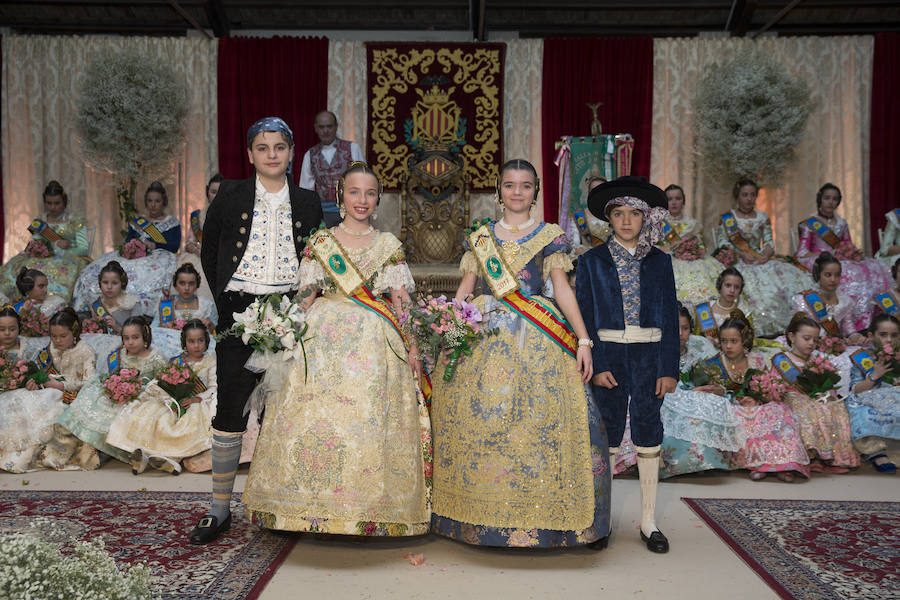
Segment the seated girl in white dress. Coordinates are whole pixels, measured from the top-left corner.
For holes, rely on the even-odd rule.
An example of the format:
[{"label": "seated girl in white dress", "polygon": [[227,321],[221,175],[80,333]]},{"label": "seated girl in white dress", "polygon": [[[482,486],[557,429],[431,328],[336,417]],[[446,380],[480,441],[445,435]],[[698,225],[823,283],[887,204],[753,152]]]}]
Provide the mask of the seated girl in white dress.
[{"label": "seated girl in white dress", "polygon": [[[0,394],[0,469],[19,473],[43,468],[41,454],[46,444],[52,440],[55,420],[66,410],[66,403],[71,401],[89,378],[94,374],[94,353],[85,341],[80,340],[80,322],[74,310],[67,307],[50,318],[50,331],[51,343],[37,354],[36,363],[49,375],[49,380],[40,385],[30,378],[23,387]],[[0,311],[0,318],[12,317],[7,312]]]},{"label": "seated girl in white dress", "polygon": [[164,328],[178,328],[193,319],[201,320],[210,332],[214,332],[217,320],[217,315],[215,305],[211,299],[196,294],[203,279],[193,263],[185,261],[175,272],[172,278],[172,285],[176,292],[172,298],[161,300],[158,306],[158,315],[154,326]]},{"label": "seated girl in white dress", "polygon": [[127,319],[135,315],[147,313],[146,308],[139,302],[137,297],[125,292],[129,282],[127,274],[118,261],[112,260],[100,269],[98,280],[100,295],[88,305],[80,307],[82,312],[103,323],[107,332],[117,335],[121,334],[122,326]]},{"label": "seated girl in white dress", "polygon": [[187,364],[197,377],[196,395],[180,402],[184,412],[181,416],[172,404],[174,400],[158,383],[158,379],[150,382],[137,401],[127,405],[111,423],[106,442],[131,454],[131,466],[135,474],[143,472],[147,466],[176,474],[182,471],[181,460],[211,449],[211,423],[216,407],[216,362],[215,353],[208,352],[210,335],[204,323],[197,319],[191,319],[180,331],[183,353],[171,358],[170,363]]},{"label": "seated girl in white dress", "polygon": [[49,281],[47,276],[41,271],[34,269],[28,269],[23,267],[16,278],[16,286],[21,298],[15,305],[15,310],[21,314],[22,310],[29,310],[33,307],[38,307],[43,315],[48,317],[52,315],[65,305],[65,301],[62,297],[48,293]]}]

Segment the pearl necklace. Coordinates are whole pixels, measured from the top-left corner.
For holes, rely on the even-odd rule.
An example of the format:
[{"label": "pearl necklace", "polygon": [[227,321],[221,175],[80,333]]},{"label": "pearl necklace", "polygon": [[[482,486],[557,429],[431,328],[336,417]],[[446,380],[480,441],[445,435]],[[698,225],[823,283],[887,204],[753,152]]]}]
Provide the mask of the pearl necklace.
[{"label": "pearl necklace", "polygon": [[730,311],[737,307],[738,303],[734,302],[730,307],[727,307],[721,304],[718,298],[714,301],[714,304],[724,311]]},{"label": "pearl necklace", "polygon": [[535,221],[533,217],[530,217],[528,220],[520,225],[511,225],[506,223],[504,219],[500,219],[498,223],[502,228],[507,230],[513,233],[516,233],[523,229],[526,229],[534,225]]},{"label": "pearl necklace", "polygon": [[352,230],[345,226],[343,222],[339,222],[338,226],[341,230],[350,235],[358,238],[364,236],[368,235],[374,232],[374,227],[371,225],[365,230],[361,232],[357,232]]}]

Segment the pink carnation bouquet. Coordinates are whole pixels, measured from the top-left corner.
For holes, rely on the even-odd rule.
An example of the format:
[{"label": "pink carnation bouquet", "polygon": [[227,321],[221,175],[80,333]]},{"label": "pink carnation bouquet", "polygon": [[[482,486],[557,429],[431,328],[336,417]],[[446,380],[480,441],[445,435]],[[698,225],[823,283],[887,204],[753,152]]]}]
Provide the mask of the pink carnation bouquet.
[{"label": "pink carnation bouquet", "polygon": [[51,245],[47,242],[41,239],[32,239],[27,244],[24,250],[25,255],[32,258],[46,258],[53,255],[53,250]]},{"label": "pink carnation bouquet", "polygon": [[726,247],[721,247],[713,253],[713,257],[715,258],[727,268],[737,264],[739,257],[738,253],[733,249]]},{"label": "pink carnation bouquet", "polygon": [[21,322],[21,335],[28,337],[41,337],[49,335],[49,317],[43,313],[38,305],[35,305],[31,302],[27,302],[21,309],[19,313]]},{"label": "pink carnation bouquet", "polygon": [[843,240],[837,248],[832,251],[832,255],[839,260],[859,261],[863,259],[864,257],[863,253],[849,240]]},{"label": "pink carnation bouquet", "polygon": [[771,371],[757,371],[751,375],[745,383],[742,389],[743,395],[752,398],[761,404],[784,401],[785,396],[790,392],[790,385],[779,375]]},{"label": "pink carnation bouquet", "polygon": [[104,380],[103,385],[105,394],[114,404],[125,404],[133,401],[137,399],[142,389],[144,383],[139,371],[135,369],[123,368],[110,375]]},{"label": "pink carnation bouquet", "polygon": [[0,350],[0,390],[6,391],[20,388],[24,386],[29,371],[28,362],[23,359],[16,359],[11,354],[4,350]]},{"label": "pink carnation bouquet", "polygon": [[846,351],[847,346],[844,340],[839,337],[826,335],[822,335],[818,340],[816,344],[816,349],[826,354],[836,356],[841,354]]},{"label": "pink carnation bouquet", "polygon": [[895,348],[890,344],[883,344],[876,337],[874,347],[877,361],[884,360],[890,369],[881,378],[882,382],[890,385],[894,385],[900,375],[900,348]]},{"label": "pink carnation bouquet", "polygon": [[157,385],[173,398],[169,406],[178,417],[182,416],[186,411],[183,401],[197,395],[203,389],[196,375],[188,365],[173,362],[157,375]]},{"label": "pink carnation bouquet", "polygon": [[122,257],[130,260],[145,257],[148,253],[148,246],[138,239],[132,239],[122,245],[119,252]]},{"label": "pink carnation bouquet", "polygon": [[81,323],[82,327],[82,333],[91,333],[100,334],[109,333],[109,328],[105,321],[92,317],[84,319]]},{"label": "pink carnation bouquet", "polygon": [[702,258],[705,254],[705,249],[697,236],[693,235],[678,242],[672,249],[672,255],[677,259],[687,261],[693,261]]},{"label": "pink carnation bouquet", "polygon": [[800,370],[797,380],[797,384],[809,397],[825,400],[830,396],[829,392],[838,388],[841,378],[836,368],[826,356],[818,355],[813,355]]},{"label": "pink carnation bouquet", "polygon": [[473,304],[455,300],[449,301],[442,295],[435,298],[431,296],[421,298],[411,306],[408,315],[404,317],[404,322],[409,319],[414,334],[425,355],[426,366],[433,368],[442,352],[447,351],[449,361],[444,372],[444,381],[451,381],[460,357],[464,354],[471,354],[472,349],[482,337],[496,333],[496,330],[486,331],[482,328],[483,316]]}]

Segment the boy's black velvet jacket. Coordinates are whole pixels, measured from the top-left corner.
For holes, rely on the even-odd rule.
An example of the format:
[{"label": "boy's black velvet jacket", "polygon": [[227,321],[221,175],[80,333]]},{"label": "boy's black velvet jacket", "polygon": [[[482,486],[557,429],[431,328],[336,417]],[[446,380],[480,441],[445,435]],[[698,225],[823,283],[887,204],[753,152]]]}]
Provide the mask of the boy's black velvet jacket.
[{"label": "boy's black velvet jacket", "polygon": [[[203,229],[201,249],[201,262],[211,290],[218,306],[218,299],[237,268],[239,260],[243,257],[249,239],[254,207],[256,178],[252,177],[247,179],[223,181],[215,198],[209,207]],[[299,259],[306,244],[302,240],[318,227],[322,219],[321,201],[316,193],[297,187],[290,180],[288,183],[293,225],[292,230],[295,251]]]},{"label": "boy's black velvet jacket", "polygon": [[[576,275],[576,296],[586,327],[593,342],[593,370],[595,374],[610,370],[604,354],[611,349],[609,344],[600,343],[596,333],[598,329],[623,330],[625,326],[622,296],[617,270],[607,243],[593,248],[579,257]],[[673,270],[670,256],[654,246],[641,261],[640,274],[640,326],[659,328],[662,332],[656,377],[679,377],[679,322]]]}]

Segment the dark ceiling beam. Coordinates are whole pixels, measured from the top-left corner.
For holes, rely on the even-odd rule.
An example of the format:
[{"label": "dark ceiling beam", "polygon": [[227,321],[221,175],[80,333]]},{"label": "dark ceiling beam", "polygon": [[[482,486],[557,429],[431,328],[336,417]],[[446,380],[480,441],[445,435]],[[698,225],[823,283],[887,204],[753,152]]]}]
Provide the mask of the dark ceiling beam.
[{"label": "dark ceiling beam", "polygon": [[201,26],[199,22],[182,7],[177,0],[168,0],[168,4],[186,21],[196,30],[203,34],[208,39],[212,39],[212,36]]},{"label": "dark ceiling beam", "polygon": [[186,28],[182,26],[158,25],[140,25],[105,23],[85,23],[71,24],[55,22],[36,22],[32,20],[26,21],[0,21],[0,27],[9,27],[18,33],[45,34],[59,33],[72,34],[82,34],[95,33],[114,34],[119,33],[127,35],[161,35],[184,36]]},{"label": "dark ceiling beam", "polygon": [[485,41],[485,22],[486,0],[469,0],[470,22],[471,30],[473,39],[477,41]]},{"label": "dark ceiling beam", "polygon": [[[100,7],[112,9],[118,9],[124,7],[161,7],[166,6],[168,0],[136,0],[129,2],[117,1],[89,0],[85,1],[75,0],[17,0],[16,4],[20,5],[35,6],[66,6],[89,7]],[[201,6],[204,4],[203,0],[182,0],[181,4],[187,6]]]},{"label": "dark ceiling beam", "polygon": [[789,12],[804,0],[792,0],[783,8],[769,21],[760,29],[752,33],[749,37],[752,39],[763,33],[781,21]]},{"label": "dark ceiling beam", "polygon": [[734,37],[742,37],[746,35],[752,23],[753,15],[758,5],[757,0],[733,0],[731,9],[726,26],[726,30],[730,32]]},{"label": "dark ceiling beam", "polygon": [[208,0],[205,4],[206,11],[208,20],[215,36],[218,37],[226,37],[230,35],[231,26],[222,0]]}]

